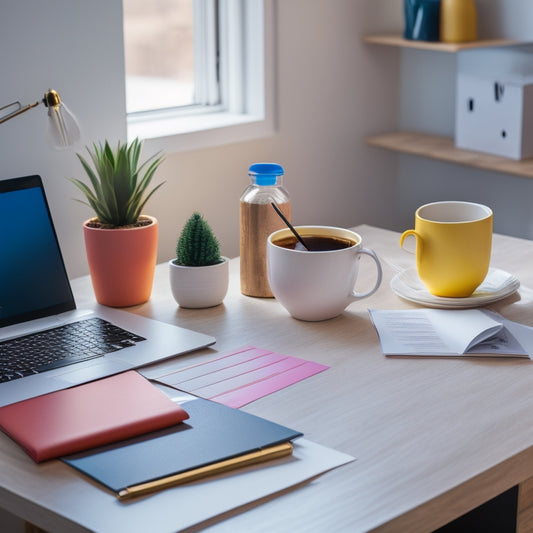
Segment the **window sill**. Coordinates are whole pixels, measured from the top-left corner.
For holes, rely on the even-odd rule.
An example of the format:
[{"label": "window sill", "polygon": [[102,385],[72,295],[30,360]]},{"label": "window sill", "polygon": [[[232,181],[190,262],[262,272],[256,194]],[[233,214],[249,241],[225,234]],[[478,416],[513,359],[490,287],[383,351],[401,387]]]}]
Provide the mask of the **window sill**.
[{"label": "window sill", "polygon": [[128,139],[132,140],[136,137],[145,141],[145,145],[152,150],[163,151],[171,153],[200,149],[268,137],[274,135],[274,127],[272,121],[258,116],[225,112],[219,112],[206,114],[145,120],[128,121]]}]

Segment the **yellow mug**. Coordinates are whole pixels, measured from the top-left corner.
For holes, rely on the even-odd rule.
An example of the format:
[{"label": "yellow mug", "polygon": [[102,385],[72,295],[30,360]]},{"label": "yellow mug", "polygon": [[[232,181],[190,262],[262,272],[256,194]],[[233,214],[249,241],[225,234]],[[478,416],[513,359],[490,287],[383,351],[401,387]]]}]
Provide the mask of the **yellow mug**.
[{"label": "yellow mug", "polygon": [[445,201],[427,204],[418,208],[415,215],[415,229],[406,230],[401,236],[400,243],[402,247],[407,236],[412,235],[416,237],[416,262],[418,275],[431,294],[443,297],[469,297],[486,277],[489,268],[491,253],[493,225],[493,213],[489,207],[475,203],[456,201]]}]

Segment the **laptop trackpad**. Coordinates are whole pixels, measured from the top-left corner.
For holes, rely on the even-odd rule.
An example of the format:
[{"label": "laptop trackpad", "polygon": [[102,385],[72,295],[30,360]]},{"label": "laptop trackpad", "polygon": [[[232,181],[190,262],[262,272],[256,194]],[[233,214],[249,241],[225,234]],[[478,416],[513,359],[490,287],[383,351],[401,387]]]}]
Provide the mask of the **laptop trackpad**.
[{"label": "laptop trackpad", "polygon": [[67,366],[62,373],[54,373],[54,379],[59,379],[70,384],[77,384],[97,379],[118,373],[127,370],[131,369],[131,365],[121,361],[108,360],[104,358],[100,361],[91,361],[91,364],[83,368],[79,368],[79,364],[75,365],[76,369],[73,367],[69,370]]}]

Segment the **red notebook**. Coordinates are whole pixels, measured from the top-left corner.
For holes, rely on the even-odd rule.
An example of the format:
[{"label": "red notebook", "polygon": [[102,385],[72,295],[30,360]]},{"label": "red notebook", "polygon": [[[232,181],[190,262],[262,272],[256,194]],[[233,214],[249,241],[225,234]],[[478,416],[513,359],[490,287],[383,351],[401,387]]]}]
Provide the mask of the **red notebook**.
[{"label": "red notebook", "polygon": [[135,371],[127,372],[96,381],[11,404],[0,408],[0,428],[21,446],[37,462],[89,449],[173,425],[190,417],[185,410],[176,404],[147,380]]}]

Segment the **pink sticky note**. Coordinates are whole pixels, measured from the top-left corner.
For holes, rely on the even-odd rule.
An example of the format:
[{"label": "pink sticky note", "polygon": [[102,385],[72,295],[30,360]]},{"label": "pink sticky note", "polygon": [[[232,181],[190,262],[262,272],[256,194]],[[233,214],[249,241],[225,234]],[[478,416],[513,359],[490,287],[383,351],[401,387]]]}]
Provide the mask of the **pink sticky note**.
[{"label": "pink sticky note", "polygon": [[237,408],[325,370],[330,367],[321,364],[252,347],[245,347],[212,361],[191,366],[156,379],[160,382],[189,393]]},{"label": "pink sticky note", "polygon": [[226,368],[230,368],[244,362],[252,360],[263,355],[273,353],[266,350],[260,350],[255,348],[247,347],[231,353],[209,362],[202,363],[185,368],[162,377],[165,381],[164,382],[172,386],[178,385],[192,379],[212,373],[216,373],[221,370]]},{"label": "pink sticky note", "polygon": [[239,364],[221,368],[215,372],[210,372],[185,381],[180,382],[180,386],[184,386],[190,391],[195,391],[202,388],[222,383],[233,379],[240,378],[246,381],[253,378],[252,374],[264,368],[268,369],[287,358],[279,354],[267,353],[262,357],[240,362]]},{"label": "pink sticky note", "polygon": [[275,376],[269,378],[229,392],[209,398],[212,400],[234,408],[239,408],[255,400],[263,397],[311,376],[323,371],[329,367],[310,362],[288,370],[282,374]]},{"label": "pink sticky note", "polygon": [[268,365],[254,368],[248,368],[247,372],[238,374],[220,381],[191,391],[195,394],[201,395],[203,397],[210,398],[219,394],[251,385],[282,374],[301,364],[296,360],[285,357]]}]

